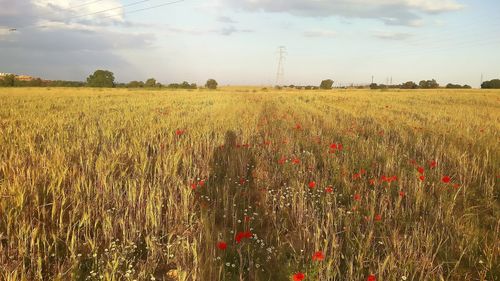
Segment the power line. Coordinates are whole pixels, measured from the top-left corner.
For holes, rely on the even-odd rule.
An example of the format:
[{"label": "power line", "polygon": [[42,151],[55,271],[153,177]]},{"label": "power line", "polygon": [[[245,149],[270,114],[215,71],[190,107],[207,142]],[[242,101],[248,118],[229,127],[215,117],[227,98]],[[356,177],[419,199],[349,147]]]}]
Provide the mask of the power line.
[{"label": "power line", "polygon": [[69,8],[65,9],[66,10],[72,10],[76,8],[79,8],[93,4],[104,1],[105,0],[95,0],[93,1],[88,1],[90,2],[83,3],[79,5],[73,6]]},{"label": "power line", "polygon": [[[97,11],[89,13],[73,16],[58,20],[60,22],[65,22],[80,18],[103,13],[120,9],[125,9],[125,8],[134,6],[148,2],[152,0],[140,0],[142,1],[137,1],[124,5],[117,6],[115,7]],[[135,10],[128,12],[129,13],[139,12],[141,11],[153,9],[168,5],[175,4],[186,0],[179,0],[177,1],[169,2],[149,7]],[[11,31],[16,31],[20,29],[37,28],[45,28],[48,26],[45,24],[41,25],[35,25],[18,28],[11,28]],[[98,2],[103,0],[97,0],[82,4],[81,6],[87,5]],[[106,16],[100,18],[106,18],[115,16],[117,15],[112,15]]]}]

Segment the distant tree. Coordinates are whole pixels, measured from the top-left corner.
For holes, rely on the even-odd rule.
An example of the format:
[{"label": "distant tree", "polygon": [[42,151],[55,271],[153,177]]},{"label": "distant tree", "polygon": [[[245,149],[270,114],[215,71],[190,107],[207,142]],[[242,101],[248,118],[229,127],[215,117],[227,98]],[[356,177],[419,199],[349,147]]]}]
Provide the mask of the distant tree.
[{"label": "distant tree", "polygon": [[406,82],[401,85],[401,89],[417,89],[418,87],[418,86],[415,82],[411,81],[407,81],[409,82]]},{"label": "distant tree", "polygon": [[332,89],[334,82],[333,80],[329,79],[325,80],[324,79],[321,83],[319,88],[323,90],[328,90]]},{"label": "distant tree", "polygon": [[494,79],[492,80],[483,82],[481,85],[481,88],[484,89],[500,89],[500,79]]},{"label": "distant tree", "polygon": [[433,80],[424,80],[420,81],[419,86],[420,88],[425,89],[432,89],[439,88],[439,84],[435,81],[437,80],[431,79]]},{"label": "distant tree", "polygon": [[87,78],[87,85],[90,87],[108,87],[110,88],[115,86],[114,81],[114,75],[112,72],[105,70],[97,70]]},{"label": "distant tree", "polygon": [[150,78],[149,80],[148,78],[144,84],[144,87],[151,88],[156,87],[157,83],[155,79],[154,78]]},{"label": "distant tree", "polygon": [[387,85],[381,84],[373,83],[369,85],[370,89],[387,89],[388,87]]},{"label": "distant tree", "polygon": [[14,74],[9,74],[0,78],[0,86],[7,87],[12,87],[14,86],[16,81],[15,76]]},{"label": "distant tree", "polygon": [[217,84],[216,80],[212,79],[209,79],[206,83],[206,88],[211,89],[217,89],[218,83]]},{"label": "distant tree", "polygon": [[131,88],[140,88],[144,87],[144,82],[140,81],[133,81],[129,82],[126,86],[126,87]]},{"label": "distant tree", "polygon": [[449,83],[449,84],[446,85],[446,88],[449,89],[471,89],[472,87],[468,85],[465,85],[461,86],[463,85]]}]

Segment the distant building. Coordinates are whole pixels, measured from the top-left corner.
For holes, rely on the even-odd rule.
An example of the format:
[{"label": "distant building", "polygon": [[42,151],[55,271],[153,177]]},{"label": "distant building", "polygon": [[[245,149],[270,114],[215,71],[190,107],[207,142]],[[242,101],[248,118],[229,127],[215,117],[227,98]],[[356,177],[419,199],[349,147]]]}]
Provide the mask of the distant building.
[{"label": "distant building", "polygon": [[31,76],[25,75],[19,75],[15,77],[17,78],[16,79],[19,81],[31,81],[35,79]]},{"label": "distant building", "polygon": [[11,75],[11,73],[1,73],[0,71],[0,77],[4,77],[8,75]]}]

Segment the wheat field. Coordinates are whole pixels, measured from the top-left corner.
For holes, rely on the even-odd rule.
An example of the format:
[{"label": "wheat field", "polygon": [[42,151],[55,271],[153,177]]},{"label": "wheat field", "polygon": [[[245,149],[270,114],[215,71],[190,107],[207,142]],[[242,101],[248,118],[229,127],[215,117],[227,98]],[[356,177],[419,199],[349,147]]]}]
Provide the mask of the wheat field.
[{"label": "wheat field", "polygon": [[202,90],[182,91],[157,90],[32,88],[0,89],[0,280],[307,280],[500,280],[500,184],[500,92],[483,90],[445,90],[383,91],[355,90],[309,91],[230,87],[215,91]]}]

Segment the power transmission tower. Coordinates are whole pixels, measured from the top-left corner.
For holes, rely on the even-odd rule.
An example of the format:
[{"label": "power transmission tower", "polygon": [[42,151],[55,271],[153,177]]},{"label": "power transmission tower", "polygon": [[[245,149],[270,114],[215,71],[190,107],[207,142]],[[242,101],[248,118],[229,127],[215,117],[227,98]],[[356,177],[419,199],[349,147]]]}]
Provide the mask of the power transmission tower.
[{"label": "power transmission tower", "polygon": [[285,46],[280,46],[278,49],[279,58],[278,65],[277,73],[276,78],[276,86],[279,86],[283,84],[284,82],[284,63],[286,54],[287,54]]}]

